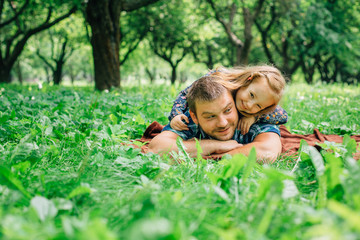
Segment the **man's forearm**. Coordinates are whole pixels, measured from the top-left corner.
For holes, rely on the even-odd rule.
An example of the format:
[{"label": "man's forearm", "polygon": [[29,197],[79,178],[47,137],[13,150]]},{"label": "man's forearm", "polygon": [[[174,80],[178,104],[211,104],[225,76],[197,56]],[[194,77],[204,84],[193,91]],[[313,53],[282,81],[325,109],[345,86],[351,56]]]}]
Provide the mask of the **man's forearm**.
[{"label": "man's forearm", "polygon": [[[250,151],[255,146],[258,162],[265,163],[273,163],[277,158],[281,152],[281,144],[280,137],[275,133],[263,133],[256,137],[253,142],[229,151],[225,154],[235,155],[236,154],[241,153],[247,156],[249,155]],[[218,156],[225,155],[223,154],[222,154]]]},{"label": "man's forearm", "polygon": [[[149,151],[162,154],[163,153],[167,153],[171,151],[178,152],[178,148],[176,143],[177,135],[169,131],[163,132],[152,140],[149,145]],[[233,140],[223,141],[208,139],[203,140],[199,140],[200,146],[203,152],[202,153],[203,156],[208,155],[215,153],[220,153],[227,152],[242,145]],[[183,141],[187,153],[192,157],[196,157],[197,155],[196,141],[193,139],[189,140]]]},{"label": "man's forearm", "polygon": [[255,148],[258,161],[258,162],[265,163],[273,163],[277,158],[280,153],[279,151],[273,151],[269,149],[263,149],[262,146],[255,143],[250,143],[235,149],[228,152],[227,153],[227,154],[234,155],[240,153],[241,153],[247,156],[250,154],[250,151],[254,146]]},{"label": "man's forearm", "polygon": [[[217,140],[207,139],[205,140],[199,140],[199,143],[202,150],[202,156],[207,156],[216,153],[223,153],[235,149],[240,146],[242,146],[243,145],[238,143],[234,140],[230,140],[224,141]],[[183,142],[185,146],[187,151],[191,157],[196,157],[198,151],[196,147],[196,142],[194,139],[186,141]]]}]

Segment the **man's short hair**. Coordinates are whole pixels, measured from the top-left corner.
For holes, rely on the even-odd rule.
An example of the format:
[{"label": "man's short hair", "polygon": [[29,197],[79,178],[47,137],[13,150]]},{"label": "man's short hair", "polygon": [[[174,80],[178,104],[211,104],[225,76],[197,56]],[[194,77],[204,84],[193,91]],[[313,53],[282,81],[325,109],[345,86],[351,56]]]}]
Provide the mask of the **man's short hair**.
[{"label": "man's short hair", "polygon": [[215,80],[222,80],[218,77],[210,76],[204,76],[199,79],[193,83],[187,95],[187,100],[189,108],[196,116],[196,102],[210,102],[215,100],[221,96],[224,92],[229,91],[224,86],[217,81]]}]

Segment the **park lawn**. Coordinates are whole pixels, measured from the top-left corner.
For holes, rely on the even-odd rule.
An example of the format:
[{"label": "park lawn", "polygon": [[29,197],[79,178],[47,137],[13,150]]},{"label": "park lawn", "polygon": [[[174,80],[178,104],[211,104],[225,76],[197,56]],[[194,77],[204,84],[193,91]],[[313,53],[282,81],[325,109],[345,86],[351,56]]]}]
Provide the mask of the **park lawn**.
[{"label": "park lawn", "polygon": [[141,153],[139,149],[127,145],[131,140],[140,138],[146,127],[153,121],[165,124],[173,101],[179,89],[166,86],[149,86],[127,87],[107,93],[94,93],[91,87],[74,88],[44,86],[41,90],[34,86],[0,85],[0,239],[245,239],[360,239],[360,165],[350,157],[358,146],[345,135],[360,134],[360,86],[320,85],[311,86],[298,84],[289,87],[281,104],[289,113],[289,121],[286,125],[293,133],[310,134],[315,127],[324,133],[344,135],[344,144],[327,143],[323,147],[330,150],[320,153],[303,142],[300,158],[281,156],[273,165],[257,165],[254,151],[247,157],[239,155],[218,162],[206,161],[200,157],[194,162],[182,151],[174,157],[182,160],[182,164],[172,165],[170,157]]}]

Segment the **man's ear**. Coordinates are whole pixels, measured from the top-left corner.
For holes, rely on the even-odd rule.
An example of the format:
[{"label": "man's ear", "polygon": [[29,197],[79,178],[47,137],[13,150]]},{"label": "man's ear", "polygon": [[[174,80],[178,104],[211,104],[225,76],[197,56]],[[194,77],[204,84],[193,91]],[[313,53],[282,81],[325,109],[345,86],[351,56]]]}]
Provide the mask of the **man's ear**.
[{"label": "man's ear", "polygon": [[195,113],[193,113],[190,109],[189,111],[190,115],[195,124],[199,125],[198,124],[198,120]]}]

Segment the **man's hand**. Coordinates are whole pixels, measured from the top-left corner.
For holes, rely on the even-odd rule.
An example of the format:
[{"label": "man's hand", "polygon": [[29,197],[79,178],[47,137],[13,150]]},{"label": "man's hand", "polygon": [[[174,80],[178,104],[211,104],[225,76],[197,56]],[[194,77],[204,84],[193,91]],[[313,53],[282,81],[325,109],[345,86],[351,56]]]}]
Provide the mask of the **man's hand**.
[{"label": "man's hand", "polygon": [[262,133],[255,137],[254,141],[224,153],[214,154],[211,156],[214,158],[220,158],[226,154],[234,155],[240,153],[247,155],[249,155],[251,148],[254,147],[256,148],[257,158],[259,163],[273,163],[277,158],[281,152],[282,147],[280,137],[277,133],[271,132]]},{"label": "man's hand", "polygon": [[[154,138],[152,140],[149,145],[149,152],[152,152],[161,154],[166,153],[172,151],[179,151],[176,144],[176,140],[178,136],[176,133],[169,131],[163,131],[158,135]],[[214,154],[219,154],[232,151],[244,145],[238,143],[234,140],[221,141],[212,139],[204,139],[199,141],[200,145],[203,151],[203,156]],[[197,155],[196,141],[193,139],[183,141],[184,146],[191,157],[196,157]]]},{"label": "man's hand", "polygon": [[241,130],[241,134],[244,135],[248,132],[252,124],[254,124],[256,120],[255,117],[256,116],[245,117],[245,116],[241,118],[240,117],[238,125],[238,129]]},{"label": "man's hand", "polygon": [[175,116],[170,122],[170,127],[175,130],[180,131],[189,130],[189,129],[186,124],[181,120],[183,120],[187,123],[189,123],[188,117],[186,115],[182,114]]},{"label": "man's hand", "polygon": [[236,140],[230,140],[224,141],[212,140],[215,147],[211,153],[208,154],[220,154],[228,152],[232,150],[240,147],[244,145],[243,144],[239,144]]}]

